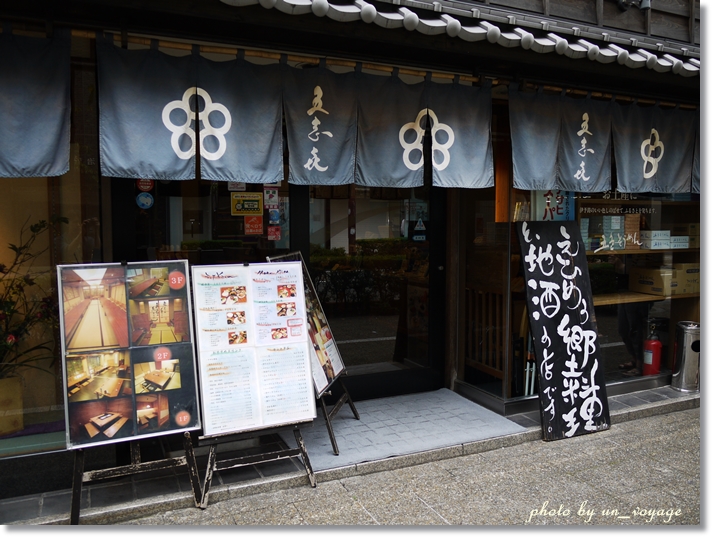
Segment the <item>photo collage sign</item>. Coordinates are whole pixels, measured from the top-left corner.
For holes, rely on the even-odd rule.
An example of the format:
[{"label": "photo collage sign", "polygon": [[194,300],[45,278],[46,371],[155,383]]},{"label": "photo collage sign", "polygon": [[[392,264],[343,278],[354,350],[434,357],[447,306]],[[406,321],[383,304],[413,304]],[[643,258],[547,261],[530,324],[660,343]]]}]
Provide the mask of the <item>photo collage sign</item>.
[{"label": "photo collage sign", "polygon": [[197,391],[196,364],[193,343],[193,325],[187,260],[120,264],[58,265],[58,285],[61,304],[60,316],[68,448],[111,443],[196,429],[201,427]]}]

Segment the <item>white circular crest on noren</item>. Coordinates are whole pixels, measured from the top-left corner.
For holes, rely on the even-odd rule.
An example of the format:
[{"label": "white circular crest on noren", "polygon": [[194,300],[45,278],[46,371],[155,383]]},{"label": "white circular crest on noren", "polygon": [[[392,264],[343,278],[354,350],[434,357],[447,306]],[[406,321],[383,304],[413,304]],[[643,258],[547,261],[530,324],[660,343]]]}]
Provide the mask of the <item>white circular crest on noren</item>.
[{"label": "white circular crest on noren", "polygon": [[[400,145],[404,148],[403,161],[407,168],[414,171],[423,166],[422,145],[422,141],[425,130],[421,126],[421,121],[426,114],[429,115],[433,123],[431,128],[433,152],[438,151],[443,155],[443,161],[437,164],[433,158],[433,167],[439,171],[444,170],[449,165],[450,159],[449,149],[454,144],[455,136],[451,127],[446,124],[439,122],[435,113],[431,110],[423,109],[419,113],[415,121],[407,123],[401,127],[399,134]],[[447,141],[443,144],[439,143],[436,138],[436,133],[440,131],[445,131],[448,135]],[[406,142],[404,137],[406,132],[410,130],[416,131],[416,139],[411,143]],[[421,159],[416,163],[411,162],[410,155],[413,150],[421,150]]]},{"label": "white circular crest on noren", "polygon": [[[209,160],[217,160],[223,156],[227,147],[225,135],[231,127],[231,116],[227,108],[223,104],[213,102],[209,94],[201,88],[197,88],[197,95],[203,98],[205,105],[204,112],[199,116],[203,126],[200,132],[201,156]],[[184,93],[182,99],[169,102],[162,111],[162,120],[167,129],[171,131],[171,146],[178,157],[184,160],[188,159],[195,155],[195,131],[189,126],[196,112],[190,108],[190,97],[196,93],[196,89],[188,88]],[[186,122],[181,125],[174,124],[169,117],[174,109],[182,109],[186,115]],[[218,128],[211,126],[210,114],[214,112],[220,112],[224,117],[225,121],[223,126]],[[211,152],[205,150],[204,139],[209,136],[215,136],[218,141],[218,150]],[[179,140],[182,135],[187,135],[191,141],[190,149],[184,151],[180,149]]]},{"label": "white circular crest on noren", "polygon": [[[664,144],[660,139],[658,131],[652,128],[650,137],[641,143],[640,152],[643,162],[643,177],[646,179],[653,177],[658,171],[658,164],[664,154]],[[648,171],[648,164],[650,164],[650,168]],[[658,156],[653,156],[656,152]]]}]

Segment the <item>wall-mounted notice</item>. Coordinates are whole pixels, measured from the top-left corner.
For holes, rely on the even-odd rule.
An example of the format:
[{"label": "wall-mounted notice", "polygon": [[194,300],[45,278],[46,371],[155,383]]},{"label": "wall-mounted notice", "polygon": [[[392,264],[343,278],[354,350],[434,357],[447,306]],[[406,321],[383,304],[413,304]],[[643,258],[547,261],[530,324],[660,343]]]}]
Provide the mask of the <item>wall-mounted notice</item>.
[{"label": "wall-mounted notice", "polygon": [[304,289],[300,262],[241,265],[193,266],[192,270],[200,369],[200,387],[202,399],[204,436],[230,434],[312,420],[316,417],[316,406],[311,381]]},{"label": "wall-mounted notice", "polygon": [[333,336],[316,291],[300,251],[271,258],[267,260],[272,262],[287,261],[299,261],[302,265],[304,284],[310,345],[309,349],[311,358],[313,379],[317,397],[321,396],[344,370],[344,364]]},{"label": "wall-mounted notice", "polygon": [[544,440],[554,440],[604,430],[611,426],[603,370],[597,339],[598,335],[585,250],[577,222],[521,222],[517,224],[525,276],[530,327],[534,343],[538,369],[541,421]]},{"label": "wall-mounted notice", "polygon": [[58,267],[58,282],[61,301],[60,314],[68,448],[77,448],[89,444],[104,444],[200,428],[197,394],[197,375],[192,339],[193,335],[187,260],[161,262],[117,264],[65,265]]}]

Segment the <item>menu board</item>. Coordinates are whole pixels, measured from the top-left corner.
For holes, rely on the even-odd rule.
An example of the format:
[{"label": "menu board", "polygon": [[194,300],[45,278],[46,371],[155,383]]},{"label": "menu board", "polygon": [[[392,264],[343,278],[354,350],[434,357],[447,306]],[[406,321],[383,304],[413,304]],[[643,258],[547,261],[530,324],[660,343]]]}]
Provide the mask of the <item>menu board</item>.
[{"label": "menu board", "polygon": [[545,440],[555,440],[608,429],[611,425],[596,321],[585,250],[576,221],[550,222],[525,222],[517,223],[526,284],[529,318],[537,362],[541,424]]},{"label": "menu board", "polygon": [[344,364],[333,336],[316,291],[300,251],[280,256],[268,258],[268,261],[299,261],[302,267],[305,289],[305,296],[310,344],[309,349],[312,365],[312,373],[314,385],[318,398],[325,392],[344,370]]},{"label": "menu board", "polygon": [[197,381],[187,261],[155,262],[119,264],[58,265],[58,286],[61,299],[60,316],[67,440],[67,448],[78,448],[88,444],[104,444],[174,433],[178,431],[199,429],[201,425],[197,397]]},{"label": "menu board", "polygon": [[312,420],[316,417],[316,406],[311,381],[304,289],[300,262],[266,264],[199,266],[191,268],[195,303],[204,435],[211,436],[236,433]]}]

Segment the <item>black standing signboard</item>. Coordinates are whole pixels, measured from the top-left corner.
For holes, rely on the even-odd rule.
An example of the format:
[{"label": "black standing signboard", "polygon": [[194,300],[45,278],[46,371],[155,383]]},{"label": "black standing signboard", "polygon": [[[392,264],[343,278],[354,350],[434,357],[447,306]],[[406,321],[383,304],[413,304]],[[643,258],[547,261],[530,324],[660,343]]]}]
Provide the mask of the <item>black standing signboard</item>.
[{"label": "black standing signboard", "polygon": [[551,221],[547,222],[521,222],[517,225],[524,269],[530,325],[536,355],[539,380],[539,396],[543,436],[545,440],[554,440],[609,429],[610,419],[602,362],[600,358],[597,329],[586,256],[577,223],[569,221]]}]

